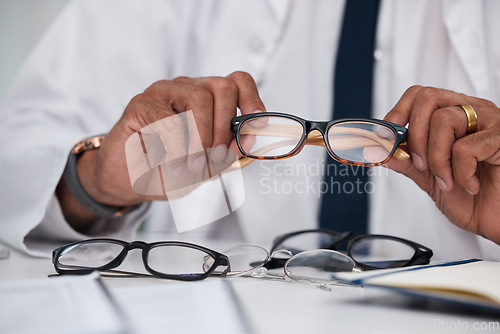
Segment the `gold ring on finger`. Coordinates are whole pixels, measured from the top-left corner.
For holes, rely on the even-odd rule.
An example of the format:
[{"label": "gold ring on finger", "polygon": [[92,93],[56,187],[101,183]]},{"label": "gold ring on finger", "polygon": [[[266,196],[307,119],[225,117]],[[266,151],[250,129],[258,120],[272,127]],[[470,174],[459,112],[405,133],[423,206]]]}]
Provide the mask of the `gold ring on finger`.
[{"label": "gold ring on finger", "polygon": [[470,134],[476,132],[477,130],[477,115],[474,109],[471,105],[467,104],[461,104],[459,105],[465,113],[467,118],[467,127],[466,134]]}]

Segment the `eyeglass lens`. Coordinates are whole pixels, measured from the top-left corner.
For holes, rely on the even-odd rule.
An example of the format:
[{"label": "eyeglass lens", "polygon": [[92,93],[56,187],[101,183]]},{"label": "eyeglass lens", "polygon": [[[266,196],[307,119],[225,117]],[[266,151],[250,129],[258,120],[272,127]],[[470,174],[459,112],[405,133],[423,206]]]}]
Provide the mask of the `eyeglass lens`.
[{"label": "eyeglass lens", "polygon": [[[225,276],[236,276],[248,273],[255,269],[263,266],[269,258],[269,253],[262,247],[250,245],[240,245],[242,246],[237,246],[224,251],[223,254],[227,256],[229,260],[231,269]],[[213,264],[213,258],[207,258],[204,263],[204,270],[208,270]]]},{"label": "eyeglass lens", "polygon": [[288,278],[294,281],[300,282],[320,284],[333,282],[332,274],[339,272],[352,272],[355,268],[355,264],[348,256],[336,251],[321,249],[305,251],[289,259],[285,265],[285,273]]},{"label": "eyeglass lens", "polygon": [[[408,263],[415,253],[415,249],[409,245],[396,239],[373,236],[368,236],[364,238],[357,239],[351,246],[349,255],[357,262],[368,266],[382,269],[383,268],[401,267]],[[276,249],[287,249],[291,251],[295,254],[305,251],[321,248],[330,248],[338,238],[339,235],[318,231],[310,231],[292,236],[283,241],[281,244],[275,246]]]},{"label": "eyeglass lens", "polygon": [[278,245],[274,248],[281,249],[285,249],[290,250],[294,254],[308,250],[327,248],[331,246],[338,238],[339,234],[331,234],[313,231],[309,232],[306,232],[294,235],[284,240]]},{"label": "eyeglass lens", "polygon": [[212,258],[210,255],[200,250],[186,247],[173,246],[167,245],[160,245],[149,249],[147,262],[151,269],[160,273],[173,275],[200,274],[205,273],[203,266],[206,257]]},{"label": "eyeglass lens", "polygon": [[[366,121],[347,121],[333,124],[327,131],[327,147],[330,152],[342,159],[359,163],[379,163],[384,161],[390,156],[395,145],[395,132],[387,126]],[[304,133],[304,126],[299,122],[290,118],[278,116],[261,116],[246,121],[241,125],[239,133],[240,141],[255,142],[253,148],[244,148],[246,155],[270,159],[284,157],[289,155],[300,146]],[[323,137],[308,137],[309,144],[322,145]]]},{"label": "eyeglass lens", "polygon": [[362,163],[377,163],[385,161],[391,155],[395,142],[395,133],[388,126],[373,123],[358,121],[349,121],[334,124],[327,130],[328,145],[331,151],[340,158],[350,161]]},{"label": "eyeglass lens", "polygon": [[89,241],[85,242],[82,242],[67,248],[61,253],[56,264],[61,269],[68,270],[91,269],[96,269],[105,266],[111,262],[123,251],[124,247],[122,244],[107,242],[98,242]]},{"label": "eyeglass lens", "polygon": [[408,263],[415,253],[415,250],[407,244],[391,239],[367,238],[358,240],[351,248],[351,255],[354,260],[360,263],[373,267],[381,269],[388,268],[394,268],[401,267]]},{"label": "eyeglass lens", "polygon": [[304,132],[302,124],[290,118],[275,116],[269,116],[267,117],[258,117],[245,121],[241,126],[239,134],[241,141],[246,140],[245,136],[249,136],[254,138],[255,142],[254,146],[244,154],[260,157],[265,157],[269,158],[282,157],[288,155],[296,149],[299,145]]}]

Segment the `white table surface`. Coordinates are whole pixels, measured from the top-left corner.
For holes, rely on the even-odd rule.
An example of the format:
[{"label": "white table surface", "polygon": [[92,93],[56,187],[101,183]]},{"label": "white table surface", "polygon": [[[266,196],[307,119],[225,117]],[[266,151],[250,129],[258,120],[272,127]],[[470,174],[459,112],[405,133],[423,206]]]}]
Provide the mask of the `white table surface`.
[{"label": "white table surface", "polygon": [[[253,333],[422,333],[500,333],[500,314],[466,306],[433,300],[426,300],[377,289],[353,287],[335,287],[329,292],[313,287],[287,282],[244,277],[225,278],[234,293],[235,305],[241,309],[241,314],[247,321]],[[0,260],[0,283],[15,280],[48,279],[48,275],[55,272],[50,259],[36,258],[11,250],[9,258]],[[194,284],[189,282],[170,281],[151,278],[103,278],[104,285],[117,294],[126,287],[168,284]],[[216,250],[221,251],[233,245],[230,241],[205,240],[187,235],[182,240],[195,242]],[[157,240],[170,240],[167,235],[151,234],[141,236],[140,240],[150,241]],[[139,257],[140,251],[134,250],[130,261],[126,260],[128,266],[142,266]],[[221,333],[225,333],[223,314],[220,319],[214,319],[214,323],[221,328]],[[220,280],[224,278],[212,277],[207,280]],[[206,307],[210,307],[209,300]]]}]

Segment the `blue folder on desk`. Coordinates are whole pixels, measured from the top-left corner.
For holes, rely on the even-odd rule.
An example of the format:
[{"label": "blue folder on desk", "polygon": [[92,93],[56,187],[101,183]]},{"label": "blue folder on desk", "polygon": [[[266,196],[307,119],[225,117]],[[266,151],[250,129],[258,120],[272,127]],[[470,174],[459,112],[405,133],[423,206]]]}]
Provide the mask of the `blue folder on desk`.
[{"label": "blue folder on desk", "polygon": [[500,311],[500,262],[483,261],[476,259],[463,260],[427,265],[402,268],[391,270],[379,270],[360,273],[338,273],[334,277],[342,282],[369,287],[377,287],[417,296],[433,298],[459,303],[477,306]]}]

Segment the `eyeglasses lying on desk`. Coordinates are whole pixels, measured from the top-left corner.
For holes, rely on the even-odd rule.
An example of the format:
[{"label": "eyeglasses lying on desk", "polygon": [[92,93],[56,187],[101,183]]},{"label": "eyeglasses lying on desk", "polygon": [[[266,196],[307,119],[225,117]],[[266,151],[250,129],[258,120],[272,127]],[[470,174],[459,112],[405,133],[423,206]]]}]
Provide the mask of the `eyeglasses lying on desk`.
[{"label": "eyeglasses lying on desk", "polygon": [[[249,245],[236,246],[222,253],[195,244],[175,241],[164,241],[149,243],[140,241],[128,242],[112,239],[92,239],[76,242],[59,247],[53,251],[52,260],[57,274],[87,274],[95,270],[106,272],[102,275],[149,276],[151,275],[115,270],[126,258],[129,250],[142,248],[142,259],[146,270],[154,277],[187,281],[201,280],[211,276],[249,276],[261,278],[282,279],[324,287],[330,284],[336,284],[332,277],[333,273],[402,267],[420,264],[428,264],[433,252],[426,247],[405,239],[384,235],[355,235],[349,232],[343,233],[323,229],[292,232],[277,238],[270,253],[262,247]],[[283,268],[284,275],[269,270],[277,268]],[[347,243],[346,253],[338,251]]]},{"label": "eyeglasses lying on desk", "polygon": [[[254,255],[255,261],[250,261],[254,268],[238,275],[267,278],[284,278],[270,269],[284,268],[284,277],[288,280],[308,284],[327,289],[327,285],[339,285],[332,277],[336,272],[356,272],[379,269],[397,268],[417,265],[428,264],[433,254],[431,249],[407,239],[386,235],[365,234],[359,235],[349,232],[342,233],[326,229],[314,229],[297,231],[282,235],[276,238],[270,252],[264,261],[258,261],[258,257]],[[224,252],[231,260],[234,249]]]},{"label": "eyeglasses lying on desk", "polygon": [[[289,251],[294,255],[301,254],[305,251],[310,251],[314,252],[320,250],[342,251],[342,255],[346,256],[351,259],[351,265],[355,268],[362,270],[368,270],[404,267],[414,265],[428,264],[433,254],[432,250],[415,242],[405,239],[389,235],[371,234],[364,234],[358,235],[351,232],[339,232],[328,229],[311,229],[292,232],[280,236],[275,239],[271,248],[271,253],[281,249],[285,249]],[[281,267],[286,263],[287,259],[282,259],[274,257],[266,263],[265,267],[269,269]]]},{"label": "eyeglasses lying on desk", "polygon": [[[188,281],[202,280],[210,276],[218,266],[225,267],[221,275],[225,276],[231,269],[230,263],[227,256],[205,247],[191,243],[174,241],[164,241],[149,243],[138,241],[129,242],[114,239],[100,238],[80,241],[61,246],[52,252],[52,261],[57,274],[73,274],[80,275],[98,271],[126,274],[133,276],[139,276],[143,274],[112,270],[122,264],[131,249],[142,249],[142,259],[146,270],[152,275],[159,278]],[[209,257],[212,263],[209,267],[203,266]]]},{"label": "eyeglasses lying on desk", "polygon": [[309,121],[293,115],[276,112],[264,112],[239,116],[232,119],[231,124],[239,149],[244,156],[239,162],[241,167],[245,167],[255,159],[264,160],[274,160],[287,158],[298,154],[305,144],[325,146],[332,158],[342,163],[361,166],[378,166],[384,164],[393,156],[399,159],[408,159],[410,155],[398,146],[405,144],[407,132],[405,127],[382,120],[361,118],[326,121]]}]

